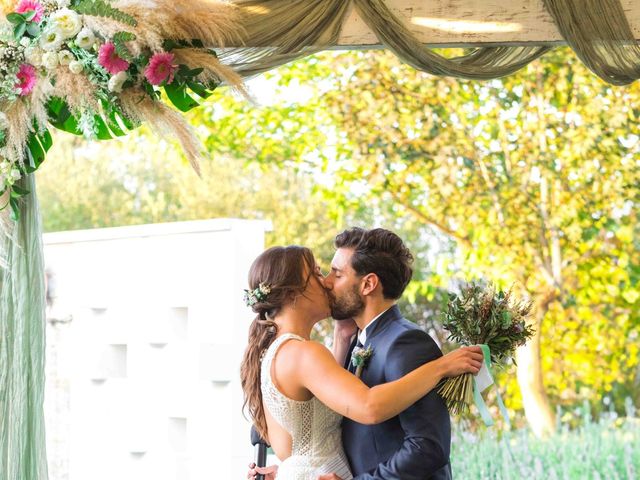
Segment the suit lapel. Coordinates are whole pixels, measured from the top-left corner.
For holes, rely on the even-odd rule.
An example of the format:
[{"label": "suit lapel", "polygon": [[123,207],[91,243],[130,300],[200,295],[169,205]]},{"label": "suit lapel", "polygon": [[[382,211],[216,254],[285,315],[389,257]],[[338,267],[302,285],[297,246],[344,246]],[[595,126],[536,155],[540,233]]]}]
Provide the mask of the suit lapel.
[{"label": "suit lapel", "polygon": [[356,334],[353,339],[350,345],[345,361],[344,368],[353,373],[355,372],[355,368],[352,366],[351,361],[351,357],[353,350],[355,347],[357,343],[357,334]]},{"label": "suit lapel", "polygon": [[367,330],[367,338],[365,346],[369,346],[377,335],[378,335],[384,331],[390,323],[403,317],[402,316],[399,309],[397,305],[393,305],[377,319],[371,327],[371,331]]}]

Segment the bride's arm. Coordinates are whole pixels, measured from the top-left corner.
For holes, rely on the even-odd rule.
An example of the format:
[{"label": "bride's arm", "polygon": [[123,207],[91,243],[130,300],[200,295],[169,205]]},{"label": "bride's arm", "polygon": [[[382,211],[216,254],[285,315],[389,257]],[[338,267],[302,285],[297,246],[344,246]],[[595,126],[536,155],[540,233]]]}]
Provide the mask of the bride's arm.
[{"label": "bride's arm", "polygon": [[357,333],[357,326],[354,320],[346,320],[334,321],[334,334],[332,350],[333,355],[336,361],[340,365],[344,365],[353,336]]},{"label": "bride's arm", "polygon": [[483,357],[479,347],[463,347],[449,354],[427,363],[397,380],[370,388],[358,378],[337,364],[331,353],[323,345],[309,341],[300,344],[300,359],[295,370],[298,383],[307,389],[332,410],[359,423],[368,424],[380,423],[399,414],[434,388],[442,378],[469,372],[474,374],[479,371]]}]

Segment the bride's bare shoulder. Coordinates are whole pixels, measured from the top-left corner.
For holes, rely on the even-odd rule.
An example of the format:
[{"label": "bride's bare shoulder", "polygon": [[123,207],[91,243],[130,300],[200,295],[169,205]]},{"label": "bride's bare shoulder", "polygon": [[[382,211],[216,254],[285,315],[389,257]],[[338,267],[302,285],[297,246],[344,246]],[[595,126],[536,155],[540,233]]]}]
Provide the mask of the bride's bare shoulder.
[{"label": "bride's bare shoulder", "polygon": [[280,349],[284,356],[291,357],[295,357],[301,359],[313,359],[322,360],[328,357],[333,358],[333,357],[329,349],[320,343],[312,340],[308,340],[304,341],[289,341],[282,345]]}]

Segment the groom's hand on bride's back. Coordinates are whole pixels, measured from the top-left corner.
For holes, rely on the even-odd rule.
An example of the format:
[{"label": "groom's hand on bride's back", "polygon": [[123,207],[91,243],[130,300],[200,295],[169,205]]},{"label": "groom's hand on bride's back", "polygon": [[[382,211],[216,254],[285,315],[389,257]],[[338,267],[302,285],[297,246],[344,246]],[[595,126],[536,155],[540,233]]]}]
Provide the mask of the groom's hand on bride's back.
[{"label": "groom's hand on bride's back", "polygon": [[275,465],[264,467],[257,467],[254,462],[249,465],[249,470],[247,474],[247,479],[251,480],[255,480],[256,475],[260,474],[264,475],[264,480],[275,480],[278,468],[279,466]]}]

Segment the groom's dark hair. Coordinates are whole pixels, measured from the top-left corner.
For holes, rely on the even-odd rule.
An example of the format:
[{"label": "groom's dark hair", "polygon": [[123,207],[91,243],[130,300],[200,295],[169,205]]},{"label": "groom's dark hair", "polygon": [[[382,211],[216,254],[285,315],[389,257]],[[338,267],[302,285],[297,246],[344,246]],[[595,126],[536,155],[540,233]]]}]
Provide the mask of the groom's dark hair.
[{"label": "groom's dark hair", "polygon": [[382,285],[383,295],[385,299],[399,299],[411,279],[413,271],[411,265],[413,261],[413,256],[400,237],[389,230],[378,228],[369,230],[357,227],[353,227],[344,231],[335,237],[335,248],[349,248],[354,250],[351,260],[351,266],[359,276],[375,273],[378,277]]}]

